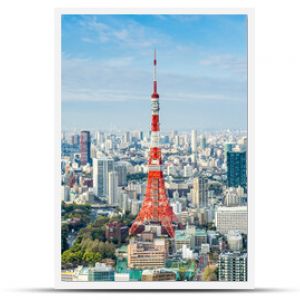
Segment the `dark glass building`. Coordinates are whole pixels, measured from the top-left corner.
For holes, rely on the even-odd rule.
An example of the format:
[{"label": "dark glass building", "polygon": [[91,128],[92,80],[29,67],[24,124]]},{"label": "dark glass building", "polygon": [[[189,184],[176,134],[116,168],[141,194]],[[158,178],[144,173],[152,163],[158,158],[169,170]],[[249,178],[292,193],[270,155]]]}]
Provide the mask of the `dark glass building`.
[{"label": "dark glass building", "polygon": [[230,187],[236,187],[241,186],[246,189],[247,189],[247,158],[246,151],[244,150],[242,151],[228,151],[227,154],[227,186]]},{"label": "dark glass building", "polygon": [[80,136],[80,147],[81,159],[81,163],[82,165],[86,165],[87,163],[91,164],[91,139],[90,132],[88,131],[81,131]]}]

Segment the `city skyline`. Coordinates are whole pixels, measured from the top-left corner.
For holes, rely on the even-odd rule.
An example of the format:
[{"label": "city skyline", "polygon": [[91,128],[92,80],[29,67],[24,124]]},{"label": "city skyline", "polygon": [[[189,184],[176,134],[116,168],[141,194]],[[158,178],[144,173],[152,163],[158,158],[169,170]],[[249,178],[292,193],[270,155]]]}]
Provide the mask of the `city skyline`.
[{"label": "city skyline", "polygon": [[66,130],[77,128],[88,129],[121,129],[125,126],[130,130],[138,128],[146,131],[150,122],[148,115],[150,108],[147,102],[151,89],[151,59],[149,59],[154,48],[158,48],[158,57],[162,62],[159,67],[159,87],[161,96],[162,118],[162,131],[169,130],[175,127],[179,129],[247,129],[247,21],[246,16],[238,15],[199,15],[187,16],[143,15],[137,16],[115,15],[63,15],[62,20],[62,127]]},{"label": "city skyline", "polygon": [[[174,69],[184,76],[167,92],[171,97],[160,103],[161,92],[164,88],[160,60],[155,49],[152,53],[152,72],[147,72],[147,83],[130,74],[132,68],[127,63],[124,67],[126,77],[121,85],[116,79],[120,74],[113,63],[107,68],[111,73],[104,89],[99,89],[91,96],[90,75],[87,69],[80,69],[83,75],[76,85],[82,87],[85,83],[89,87],[76,97],[78,102],[85,105],[85,110],[80,110],[80,122],[87,124],[86,117],[98,124],[107,119],[106,126],[117,128],[123,123],[127,129],[132,123],[136,129],[140,121],[145,125],[134,131],[122,131],[106,134],[104,125],[93,133],[85,129],[79,132],[62,131],[61,144],[61,281],[101,282],[106,281],[126,282],[137,281],[193,281],[248,282],[248,230],[247,131],[226,130],[225,121],[234,111],[232,103],[228,102],[230,114],[222,107],[228,95],[215,88],[215,95],[207,94],[203,99],[183,77],[190,78],[191,69],[168,65],[168,57],[162,68]],[[144,36],[153,37],[153,32],[138,31],[130,38],[135,28],[132,21],[143,21],[144,26],[152,24],[154,16],[126,16],[104,17],[110,26],[93,17],[79,20],[80,26],[97,31],[98,36],[86,36],[84,42],[93,43],[97,38],[102,47],[108,46],[111,55],[117,47],[137,48],[147,51],[157,40],[141,45]],[[221,124],[222,131],[206,134],[199,130],[201,113],[206,114],[205,126]],[[176,16],[176,22],[208,22],[207,29],[216,30],[215,25],[209,23],[211,16],[203,19],[196,16],[180,19]],[[207,101],[215,107],[212,112],[193,109],[193,104],[199,104]],[[144,88],[149,85],[146,102],[138,100],[141,89],[140,82]],[[115,17],[131,28],[129,32],[125,28],[118,32]],[[99,117],[94,119],[90,116],[90,102],[96,103],[100,106],[92,112]],[[193,127],[190,132],[182,134],[173,129],[183,127]],[[221,79],[208,66],[212,83]],[[155,16],[160,21],[173,23],[171,16]],[[163,48],[170,49],[170,41],[162,34]],[[193,32],[179,32],[179,39],[183,40]],[[160,134],[161,126],[166,132],[167,126],[173,131],[165,136]],[[134,110],[135,103],[143,104],[142,113]],[[113,106],[107,114],[102,109],[108,102]],[[193,75],[202,77],[196,66]],[[77,43],[73,49],[83,52]],[[148,67],[138,62],[140,70]],[[94,71],[103,70],[97,65]],[[76,108],[72,99],[70,107]],[[77,24],[78,18],[70,19]],[[187,108],[186,113],[178,107]],[[88,100],[88,95],[97,100]],[[227,85],[227,92],[233,89]],[[234,77],[230,68],[230,78]],[[132,86],[126,83],[134,81]],[[128,88],[128,94],[122,88]],[[217,119],[218,112],[222,118]]]}]

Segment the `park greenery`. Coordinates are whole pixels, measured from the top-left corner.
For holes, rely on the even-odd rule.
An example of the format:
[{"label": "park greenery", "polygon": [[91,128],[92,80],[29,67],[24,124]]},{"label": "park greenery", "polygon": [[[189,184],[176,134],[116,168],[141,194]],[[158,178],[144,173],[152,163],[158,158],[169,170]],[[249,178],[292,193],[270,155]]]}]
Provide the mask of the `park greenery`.
[{"label": "park greenery", "polygon": [[75,267],[79,265],[92,265],[101,260],[107,258],[115,259],[115,248],[114,244],[106,241],[105,234],[105,225],[110,221],[109,217],[101,216],[96,219],[96,221],[89,224],[85,227],[81,229],[78,234],[77,238],[75,242],[69,249],[65,250],[62,254],[62,263],[63,267]]},{"label": "park greenery", "polygon": [[[91,222],[91,206],[71,204],[67,205],[63,204],[62,209],[62,221],[70,220],[75,220],[79,222],[80,226],[74,227],[74,222],[63,223],[61,228],[62,234],[62,264],[63,268],[73,268],[79,265],[83,265],[87,266],[92,265],[104,259],[111,259],[115,260],[115,251],[118,241],[107,241],[105,234],[107,224],[111,222],[116,221],[128,226],[132,223],[135,217],[128,213],[124,214],[116,214],[110,217],[99,215],[95,221]],[[78,230],[75,242],[69,249],[68,247],[67,238],[72,229]]]},{"label": "park greenery", "polygon": [[66,204],[62,201],[61,212],[62,223],[61,230],[61,251],[63,252],[68,249],[67,238],[70,232],[78,232],[82,228],[86,227],[91,221],[91,206],[86,204],[87,205]]}]

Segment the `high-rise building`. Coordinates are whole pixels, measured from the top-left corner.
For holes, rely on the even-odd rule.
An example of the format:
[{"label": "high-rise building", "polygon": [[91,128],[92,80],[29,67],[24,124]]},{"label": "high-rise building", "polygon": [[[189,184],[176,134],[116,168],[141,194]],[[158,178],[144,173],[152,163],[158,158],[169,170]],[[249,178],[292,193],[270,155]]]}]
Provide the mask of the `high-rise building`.
[{"label": "high-rise building", "polygon": [[111,205],[118,205],[118,175],[116,171],[112,171],[108,173],[108,204]]},{"label": "high-rise building", "polygon": [[236,187],[240,186],[246,189],[247,189],[247,166],[246,151],[244,150],[241,150],[237,151],[229,151],[227,154],[227,186],[230,187]]},{"label": "high-rise building", "polygon": [[125,213],[129,211],[130,211],[130,209],[128,193],[127,191],[121,191],[119,199],[119,205],[123,213]]},{"label": "high-rise building", "polygon": [[98,146],[99,146],[104,143],[104,133],[100,131],[99,130],[96,134],[96,142]]},{"label": "high-rise building", "polygon": [[192,130],[191,135],[191,149],[193,153],[197,152],[197,132],[196,130]]},{"label": "high-rise building", "polygon": [[77,134],[73,134],[75,135],[72,135],[71,139],[72,145],[76,145],[76,146],[80,144],[80,136]]},{"label": "high-rise building", "polygon": [[128,175],[127,166],[124,164],[118,164],[115,168],[116,172],[117,170],[118,176],[118,186],[127,186],[127,173]]},{"label": "high-rise building", "polygon": [[224,146],[224,157],[226,162],[227,160],[227,156],[228,152],[231,152],[234,147],[234,144],[232,143],[225,143]]},{"label": "high-rise building", "polygon": [[221,233],[222,234],[226,234],[230,231],[233,230],[237,230],[243,233],[247,234],[248,229],[248,225],[247,220],[248,219],[247,206],[243,206],[229,207],[221,206],[217,208],[216,212],[215,221],[217,229],[217,231]]},{"label": "high-rise building", "polygon": [[126,143],[130,143],[131,139],[130,136],[130,132],[128,131],[126,131],[123,138],[125,144]]},{"label": "high-rise building", "polygon": [[90,132],[88,131],[81,131],[80,136],[80,145],[81,163],[82,165],[91,164],[91,139]]},{"label": "high-rise building", "polygon": [[232,252],[234,253],[222,253],[219,255],[218,268],[218,280],[221,281],[247,281],[247,253],[245,253],[241,254],[237,252]]},{"label": "high-rise building", "polygon": [[202,176],[200,177],[196,177],[193,179],[193,183],[192,200],[194,207],[201,208],[206,208],[208,205],[208,181],[207,177]]},{"label": "high-rise building", "polygon": [[100,197],[108,197],[109,189],[109,175],[108,177],[109,172],[115,171],[114,170],[114,164],[113,159],[105,157],[103,157],[98,159],[94,158],[93,161],[93,186],[94,194]]},{"label": "high-rise building", "polygon": [[200,145],[201,149],[205,149],[207,147],[206,138],[203,134],[200,138]]}]

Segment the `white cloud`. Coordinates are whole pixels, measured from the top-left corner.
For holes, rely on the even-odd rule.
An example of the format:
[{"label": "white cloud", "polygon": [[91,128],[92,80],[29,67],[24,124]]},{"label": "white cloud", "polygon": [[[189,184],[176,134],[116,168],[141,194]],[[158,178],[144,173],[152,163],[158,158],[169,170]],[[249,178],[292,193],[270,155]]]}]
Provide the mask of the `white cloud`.
[{"label": "white cloud", "polygon": [[[63,58],[62,67],[62,97],[63,101],[134,101],[136,100],[147,101],[151,92],[152,86],[152,78],[151,69],[147,71],[137,68],[133,62],[133,57],[124,57],[112,58],[108,60],[99,60],[71,58]],[[238,101],[242,102],[246,100],[246,82],[239,82],[235,79],[229,78],[225,78],[203,77],[196,74],[186,75],[180,75],[170,72],[166,73],[161,71],[159,75],[159,91],[164,101],[233,101]]]},{"label": "white cloud", "polygon": [[100,44],[112,43],[119,44],[123,46],[137,48],[143,48],[154,47],[158,45],[162,45],[168,43],[170,37],[157,31],[151,27],[144,26],[132,20],[128,21],[123,20],[123,23],[116,22],[106,23],[102,23],[97,17],[93,16],[88,16],[83,19],[80,23],[81,27],[83,28],[85,33],[81,40],[88,43],[92,41],[95,43],[102,43]]},{"label": "white cloud", "polygon": [[246,59],[240,56],[237,56],[229,54],[218,54],[216,55],[208,55],[204,58],[200,60],[200,65],[205,66],[207,66],[216,69],[220,69],[230,71],[234,73],[237,73],[246,75],[247,69],[247,63]]}]

